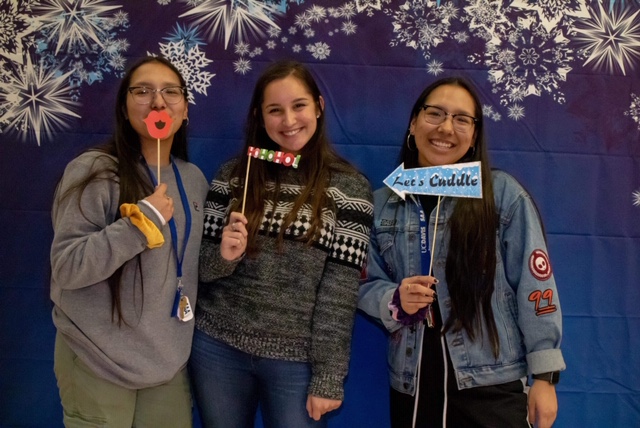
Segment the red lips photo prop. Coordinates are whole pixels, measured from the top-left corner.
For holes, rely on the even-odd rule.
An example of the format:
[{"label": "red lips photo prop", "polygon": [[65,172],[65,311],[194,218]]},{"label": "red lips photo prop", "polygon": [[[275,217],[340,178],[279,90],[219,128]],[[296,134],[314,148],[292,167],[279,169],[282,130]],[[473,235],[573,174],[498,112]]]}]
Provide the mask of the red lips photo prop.
[{"label": "red lips photo prop", "polygon": [[152,110],[144,121],[147,127],[149,133],[153,138],[162,139],[166,138],[169,134],[171,129],[172,119],[165,110],[160,111]]}]

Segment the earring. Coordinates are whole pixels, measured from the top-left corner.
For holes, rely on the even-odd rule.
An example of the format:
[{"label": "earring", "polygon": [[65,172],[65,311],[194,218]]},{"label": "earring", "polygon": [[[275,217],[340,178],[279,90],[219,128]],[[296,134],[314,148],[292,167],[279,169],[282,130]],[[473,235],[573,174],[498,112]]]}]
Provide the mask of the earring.
[{"label": "earring", "polygon": [[190,117],[186,117],[184,120],[186,121],[186,125],[184,126],[189,126],[190,121],[189,118]]},{"label": "earring", "polygon": [[410,133],[407,135],[406,144],[409,151],[414,151],[418,148],[417,147],[415,144],[415,137],[414,140],[414,148],[411,148],[410,145],[410,140],[413,135]]},{"label": "earring", "polygon": [[320,118],[320,114],[317,114],[316,118],[319,119]]}]

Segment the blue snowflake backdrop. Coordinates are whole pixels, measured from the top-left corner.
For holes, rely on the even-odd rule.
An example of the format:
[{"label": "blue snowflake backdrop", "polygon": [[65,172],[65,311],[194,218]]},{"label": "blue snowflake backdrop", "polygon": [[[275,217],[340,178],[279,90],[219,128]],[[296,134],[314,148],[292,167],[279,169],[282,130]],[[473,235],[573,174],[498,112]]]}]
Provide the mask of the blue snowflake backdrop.
[{"label": "blue snowflake backdrop", "polygon": [[[167,56],[181,71],[189,84],[191,158],[210,179],[219,164],[240,149],[246,109],[255,79],[268,62],[285,56],[309,63],[323,90],[331,136],[339,151],[367,175],[376,189],[394,168],[411,104],[425,86],[438,77],[459,73],[474,81],[481,93],[493,165],[514,174],[535,197],[547,227],[550,250],[563,307],[565,336],[563,347],[568,367],[558,388],[560,411],[556,427],[636,427],[640,418],[640,319],[638,278],[640,271],[640,1],[636,0],[453,0],[338,0],[316,1],[292,0],[0,0],[0,220],[5,227],[0,242],[0,300],[6,303],[0,317],[4,345],[0,350],[0,426],[61,426],[61,412],[52,370],[54,330],[50,320],[48,297],[48,252],[52,234],[49,214],[54,186],[67,162],[81,150],[104,141],[112,131],[115,88],[129,64],[146,54]],[[388,427],[384,333],[366,318],[358,315],[344,408],[331,419],[334,427]]]}]

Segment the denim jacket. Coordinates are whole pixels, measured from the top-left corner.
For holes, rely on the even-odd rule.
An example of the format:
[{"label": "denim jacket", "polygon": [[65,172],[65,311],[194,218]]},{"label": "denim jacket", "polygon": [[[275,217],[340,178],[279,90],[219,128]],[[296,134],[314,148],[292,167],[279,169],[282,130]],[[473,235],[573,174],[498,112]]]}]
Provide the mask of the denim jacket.
[{"label": "denim jacket", "polygon": [[[445,336],[459,389],[506,383],[533,374],[564,370],[565,364],[560,348],[562,333],[562,318],[555,281],[548,259],[545,238],[537,209],[529,195],[514,178],[502,171],[493,171],[492,176],[496,207],[499,217],[496,244],[497,262],[495,276],[495,287],[491,302],[499,339],[499,357],[495,358],[488,340],[488,334],[484,321],[481,332],[473,342],[464,330],[456,332],[448,331]],[[418,360],[425,326],[423,322],[410,326],[403,326],[392,318],[388,304],[403,278],[422,274],[419,229],[419,201],[411,195],[404,201],[387,187],[374,192],[374,220],[366,276],[362,281],[359,296],[359,309],[381,322],[390,333],[388,353],[391,386],[398,391],[414,395]],[[436,287],[438,304],[444,321],[450,316],[451,301],[445,275],[445,268],[449,239],[447,224],[456,203],[456,198],[443,197],[440,204],[432,273],[439,281]],[[436,213],[435,208],[429,217],[429,247],[435,230]]]}]

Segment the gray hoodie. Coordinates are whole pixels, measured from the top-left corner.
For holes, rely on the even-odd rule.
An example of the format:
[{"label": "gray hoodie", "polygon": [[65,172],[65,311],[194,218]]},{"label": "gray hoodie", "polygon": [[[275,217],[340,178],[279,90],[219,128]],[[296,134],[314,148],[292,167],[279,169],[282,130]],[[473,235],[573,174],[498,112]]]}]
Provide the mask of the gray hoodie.
[{"label": "gray hoodie", "polygon": [[[53,322],[69,346],[96,375],[126,388],[139,389],[164,384],[186,365],[190,351],[194,321],[182,322],[170,315],[177,287],[176,260],[172,246],[169,224],[162,226],[158,217],[146,204],[138,203],[138,207],[162,231],[165,242],[160,248],[148,249],[146,236],[127,218],[115,218],[118,212],[119,188],[116,182],[106,179],[92,180],[82,195],[79,209],[77,192],[61,200],[60,196],[71,186],[84,178],[99,165],[109,162],[107,156],[97,152],[86,152],[70,162],[66,168],[54,201],[52,213],[54,237],[51,249],[51,298],[54,303]],[[203,207],[208,187],[205,177],[195,165],[175,159],[186,192],[192,219],[191,229],[183,261],[183,293],[189,297],[191,308],[195,310],[198,274],[198,256],[202,233]],[[177,228],[179,255],[185,235],[185,215],[172,166],[161,167],[161,181],[168,185],[167,194],[173,198],[175,206],[174,217]],[[118,326],[117,315],[112,319],[111,296],[107,280],[122,265],[121,301],[124,323]]]}]

